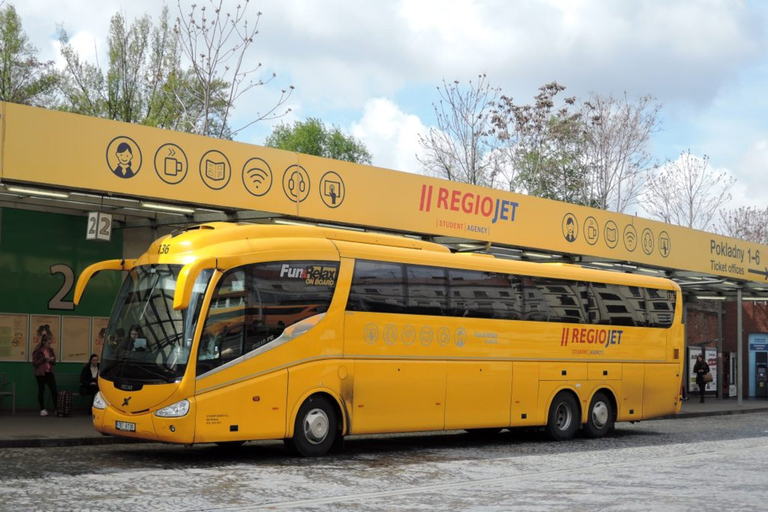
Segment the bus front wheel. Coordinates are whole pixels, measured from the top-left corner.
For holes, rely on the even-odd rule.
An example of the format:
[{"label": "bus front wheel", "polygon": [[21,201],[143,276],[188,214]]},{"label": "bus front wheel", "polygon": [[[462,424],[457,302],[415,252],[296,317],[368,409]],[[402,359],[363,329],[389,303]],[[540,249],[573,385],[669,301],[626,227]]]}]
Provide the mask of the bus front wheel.
[{"label": "bus front wheel", "polygon": [[554,399],[550,407],[546,431],[550,438],[557,441],[563,441],[572,438],[579,428],[580,424],[580,415],[578,403],[571,393],[565,392],[560,392]]},{"label": "bus front wheel", "polygon": [[293,438],[287,440],[288,447],[297,454],[306,457],[315,457],[325,455],[332,447],[337,437],[338,419],[335,411],[328,399],[322,396],[312,396],[305,401],[300,408],[295,421]]},{"label": "bus front wheel", "polygon": [[608,396],[603,392],[596,393],[591,402],[588,413],[588,418],[584,426],[584,432],[587,437],[594,438],[602,437],[612,429],[614,424],[614,415],[612,403]]}]

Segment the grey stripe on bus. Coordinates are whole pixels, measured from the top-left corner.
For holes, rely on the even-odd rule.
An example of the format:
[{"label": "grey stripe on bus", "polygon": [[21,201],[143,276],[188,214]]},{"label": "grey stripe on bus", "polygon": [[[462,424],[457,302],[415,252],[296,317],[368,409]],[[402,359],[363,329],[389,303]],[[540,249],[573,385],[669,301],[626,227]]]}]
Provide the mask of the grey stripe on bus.
[{"label": "grey stripe on bus", "polygon": [[[663,360],[641,360],[637,361],[615,360],[602,360],[598,362],[592,362],[566,359],[550,358],[517,358],[513,359],[499,358],[467,357],[454,357],[429,358],[422,356],[401,356],[351,355],[342,357],[315,357],[303,359],[269,369],[203,389],[198,389],[197,393],[201,394],[254,378],[308,362],[326,360],[352,361],[357,360],[400,360],[404,361],[421,360],[432,362],[449,361],[496,362],[559,362],[575,364],[606,364],[610,363],[635,364],[663,363]],[[248,354],[202,375],[195,377],[198,381],[245,360],[250,358]],[[575,379],[579,380],[589,380],[587,379]]]}]

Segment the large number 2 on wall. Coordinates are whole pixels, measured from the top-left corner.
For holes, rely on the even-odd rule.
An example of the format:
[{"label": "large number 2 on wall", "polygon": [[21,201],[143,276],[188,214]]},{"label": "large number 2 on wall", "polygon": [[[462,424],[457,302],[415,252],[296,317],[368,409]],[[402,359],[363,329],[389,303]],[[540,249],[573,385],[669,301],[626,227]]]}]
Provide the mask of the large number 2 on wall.
[{"label": "large number 2 on wall", "polygon": [[58,292],[52,297],[48,303],[48,309],[53,310],[74,310],[74,303],[71,301],[66,301],[62,299],[70,292],[74,284],[74,271],[70,266],[63,264],[56,264],[49,267],[50,268],[51,275],[60,274],[64,275],[64,281]]}]

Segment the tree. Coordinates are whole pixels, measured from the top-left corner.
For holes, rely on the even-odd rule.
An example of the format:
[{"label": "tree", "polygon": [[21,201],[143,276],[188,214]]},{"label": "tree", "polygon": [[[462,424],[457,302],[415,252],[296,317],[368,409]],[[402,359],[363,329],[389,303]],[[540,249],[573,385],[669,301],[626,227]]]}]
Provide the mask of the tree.
[{"label": "tree", "polygon": [[147,14],[128,25],[121,12],[111,18],[107,41],[108,47],[108,67],[106,72],[97,65],[83,61],[69,42],[67,33],[63,28],[59,29],[61,53],[65,60],[64,79],[61,84],[61,91],[65,101],[63,109],[87,115],[178,130],[191,131],[184,123],[185,113],[175,98],[185,89],[184,84],[187,79],[179,64],[180,50],[170,22],[168,9],[164,8],[155,27]]},{"label": "tree", "polygon": [[735,209],[720,211],[720,221],[716,231],[723,235],[748,241],[761,244],[768,244],[768,206],[764,209],[746,206]]},{"label": "tree", "polygon": [[309,118],[306,122],[296,121],[292,126],[282,123],[275,127],[273,131],[266,139],[265,146],[280,149],[356,163],[371,164],[371,156],[364,144],[350,135],[346,135],[336,126],[328,128],[317,118]]},{"label": "tree", "polygon": [[717,210],[731,198],[729,191],[736,180],[723,172],[717,172],[709,168],[709,156],[699,157],[692,155],[689,150],[682,153],[676,161],[667,163],[648,175],[644,194],[645,200],[645,208],[648,214],[665,222],[702,230],[708,229]]},{"label": "tree", "polygon": [[210,0],[210,9],[206,6],[199,8],[194,4],[186,15],[178,1],[179,16],[176,22],[175,31],[179,39],[183,54],[189,62],[192,85],[185,96],[177,97],[187,113],[193,113],[190,118],[194,118],[196,123],[193,132],[221,138],[229,138],[245,128],[259,121],[278,118],[290,112],[291,108],[281,109],[290,96],[294,88],[283,89],[276,103],[265,112],[257,112],[255,117],[236,129],[229,128],[230,115],[238,99],[252,88],[266,85],[276,78],[274,72],[267,80],[251,78],[262,68],[261,62],[249,67],[248,52],[257,35],[261,12],[256,13],[254,22],[250,23],[245,14],[250,0],[238,4],[234,14],[222,11],[224,0]]},{"label": "tree", "polygon": [[22,27],[22,22],[12,4],[0,9],[0,101],[11,102],[39,106],[50,106],[53,101],[53,95],[57,82],[57,78],[52,61],[43,62],[38,60],[37,56],[38,50],[29,43],[28,37]]},{"label": "tree", "polygon": [[651,134],[658,130],[659,125],[658,114],[661,107],[651,96],[641,96],[635,104],[629,101],[626,94],[621,98],[591,94],[581,107],[581,117],[585,122],[586,135],[582,147],[584,162],[588,170],[589,194],[593,207],[621,212],[634,203],[641,192],[644,175],[655,166],[647,147]]},{"label": "tree", "polygon": [[454,181],[483,186],[494,186],[499,169],[499,165],[494,150],[495,139],[491,133],[492,127],[491,123],[492,107],[501,90],[489,86],[485,75],[480,75],[476,84],[470,81],[467,88],[463,90],[458,80],[450,83],[443,80],[443,87],[437,87],[440,98],[439,102],[433,105],[436,117],[437,127],[431,128],[427,134],[419,137],[419,143],[425,152],[424,156],[417,156],[425,171],[432,175]]},{"label": "tree", "polygon": [[511,97],[502,96],[494,109],[492,120],[495,128],[494,133],[502,144],[506,164],[502,173],[509,189],[527,194],[579,204],[590,204],[586,166],[582,157],[586,134],[580,112],[571,110],[576,101],[574,97],[565,98],[561,106],[556,106],[556,96],[566,88],[555,81],[540,87],[533,105],[517,105]]}]

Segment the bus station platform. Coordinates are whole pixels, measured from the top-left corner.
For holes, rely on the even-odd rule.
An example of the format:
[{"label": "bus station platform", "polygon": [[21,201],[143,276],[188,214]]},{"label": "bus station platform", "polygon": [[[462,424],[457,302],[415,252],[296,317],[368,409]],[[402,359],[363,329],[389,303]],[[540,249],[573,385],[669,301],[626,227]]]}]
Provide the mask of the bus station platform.
[{"label": "bus station platform", "polygon": [[[0,412],[0,448],[41,447],[51,447],[114,444],[140,442],[131,439],[102,435],[93,428],[90,413],[85,411],[75,411],[71,417],[57,417],[52,414],[46,417],[41,417],[38,411],[22,411],[11,414],[7,411]],[[680,413],[650,420],[700,417],[761,412],[768,412],[768,399],[744,399],[740,407],[736,398],[726,399],[707,398],[705,403],[700,403],[697,397],[692,396],[684,402]]]}]

